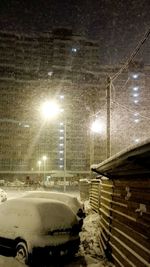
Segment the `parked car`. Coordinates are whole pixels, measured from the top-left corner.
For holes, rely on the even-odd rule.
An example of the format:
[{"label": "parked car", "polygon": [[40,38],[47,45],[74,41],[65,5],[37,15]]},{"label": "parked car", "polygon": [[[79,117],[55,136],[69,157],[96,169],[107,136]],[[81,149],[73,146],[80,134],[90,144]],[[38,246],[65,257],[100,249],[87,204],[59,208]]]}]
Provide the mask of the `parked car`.
[{"label": "parked car", "polygon": [[79,245],[80,241],[79,234],[79,223],[76,216],[70,208],[65,204],[61,202],[54,200],[35,198],[19,198],[6,201],[3,205],[0,205],[0,255],[6,247],[13,252],[13,256],[18,260],[23,263],[29,263],[39,255],[42,255],[43,257],[66,256],[73,255],[77,252]]},{"label": "parked car", "polygon": [[3,202],[7,200],[7,194],[4,190],[0,188],[0,202]]},{"label": "parked car", "polygon": [[81,224],[83,223],[83,218],[84,220],[85,216],[84,204],[77,199],[77,197],[69,195],[70,194],[56,192],[40,191],[30,191],[24,195],[24,197],[37,198],[45,198],[49,199],[58,200],[68,205],[73,211],[77,216]]}]

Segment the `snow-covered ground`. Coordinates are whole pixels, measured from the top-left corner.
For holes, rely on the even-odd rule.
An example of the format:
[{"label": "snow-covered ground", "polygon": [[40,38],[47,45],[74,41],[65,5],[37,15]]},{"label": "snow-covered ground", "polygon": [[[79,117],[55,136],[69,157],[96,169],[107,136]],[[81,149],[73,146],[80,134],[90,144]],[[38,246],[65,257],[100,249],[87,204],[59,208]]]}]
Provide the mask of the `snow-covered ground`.
[{"label": "snow-covered ground", "polygon": [[[100,227],[99,225],[100,219],[100,215],[97,214],[91,211],[88,200],[84,203],[85,205],[87,215],[84,221],[82,233],[81,231],[80,236],[81,241],[79,251],[77,255],[71,261],[63,263],[59,263],[58,261],[55,263],[49,263],[39,267],[111,267],[114,265],[113,264],[107,261],[107,260],[100,249],[99,242],[99,231]],[[9,257],[0,256],[0,267],[22,267],[26,266],[18,262],[13,258]],[[21,191],[11,192],[7,191],[8,197],[9,198],[14,198],[18,197],[23,194],[25,193]]]}]

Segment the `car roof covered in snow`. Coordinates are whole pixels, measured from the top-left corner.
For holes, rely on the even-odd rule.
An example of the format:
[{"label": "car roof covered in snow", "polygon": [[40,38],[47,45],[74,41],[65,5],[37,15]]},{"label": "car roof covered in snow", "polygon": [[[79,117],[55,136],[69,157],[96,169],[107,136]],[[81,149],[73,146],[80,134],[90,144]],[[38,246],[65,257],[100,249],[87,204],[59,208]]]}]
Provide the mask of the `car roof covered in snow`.
[{"label": "car roof covered in snow", "polygon": [[12,225],[17,227],[26,228],[33,230],[39,229],[43,229],[43,228],[51,230],[51,231],[59,229],[65,229],[71,227],[77,220],[75,215],[71,209],[65,204],[61,202],[47,199],[35,198],[18,198],[9,200],[2,205],[0,205],[0,229],[3,225],[5,227],[6,222],[9,221],[8,225]]},{"label": "car roof covered in snow", "polygon": [[38,198],[36,197],[41,198],[43,198],[57,200],[62,202],[68,205],[72,209],[74,213],[77,213],[80,208],[82,208],[82,204],[80,202],[77,198],[77,197],[69,195],[70,194],[55,192],[39,191],[29,191],[31,192],[27,192],[23,197]]},{"label": "car roof covered in snow", "polygon": [[149,177],[150,171],[150,139],[148,139],[144,141],[137,145],[132,146],[122,151],[111,157],[99,164],[91,166],[91,170],[104,176],[111,178],[123,178],[128,176],[130,178],[142,178],[144,174],[144,178]]}]

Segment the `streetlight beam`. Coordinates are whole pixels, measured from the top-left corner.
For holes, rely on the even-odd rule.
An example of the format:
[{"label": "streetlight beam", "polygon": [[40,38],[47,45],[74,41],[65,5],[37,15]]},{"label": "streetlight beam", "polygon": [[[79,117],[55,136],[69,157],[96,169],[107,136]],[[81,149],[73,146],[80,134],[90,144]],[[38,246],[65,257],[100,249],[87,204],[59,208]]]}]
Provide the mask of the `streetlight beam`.
[{"label": "streetlight beam", "polygon": [[42,114],[45,119],[50,119],[48,118],[52,119],[58,115],[60,111],[60,109],[56,102],[52,101],[48,101],[44,103],[41,105],[41,110]]}]

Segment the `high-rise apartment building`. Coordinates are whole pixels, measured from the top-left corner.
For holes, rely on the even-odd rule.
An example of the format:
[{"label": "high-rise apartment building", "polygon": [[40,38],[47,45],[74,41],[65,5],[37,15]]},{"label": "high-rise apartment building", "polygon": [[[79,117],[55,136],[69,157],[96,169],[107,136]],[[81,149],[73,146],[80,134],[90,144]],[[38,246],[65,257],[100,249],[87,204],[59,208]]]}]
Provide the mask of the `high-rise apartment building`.
[{"label": "high-rise apartment building", "polygon": [[[39,171],[37,162],[41,159],[43,155],[47,155],[46,168],[47,172],[63,170],[66,163],[66,170],[76,174],[81,173],[88,173],[90,169],[90,124],[91,116],[95,111],[97,100],[99,106],[102,93],[99,82],[101,82],[98,71],[99,65],[99,47],[97,43],[86,39],[80,36],[74,35],[70,29],[56,29],[49,33],[41,34],[20,35],[16,33],[0,32],[0,126],[0,170],[2,174],[7,173],[21,173]],[[60,106],[62,112],[55,120],[44,122],[40,111],[40,107],[43,101],[54,99]]]},{"label": "high-rise apartment building", "polygon": [[[0,171],[1,177],[15,177],[30,174],[31,176],[39,172],[43,172],[43,164],[38,165],[38,161],[42,159],[43,155],[48,156],[44,166],[47,173],[62,171],[76,175],[86,175],[90,173],[90,165],[94,163],[98,163],[106,158],[106,134],[107,120],[106,116],[107,104],[106,97],[107,75],[113,76],[122,66],[102,66],[99,57],[99,46],[97,42],[89,40],[81,36],[73,34],[72,30],[59,28],[48,33],[36,34],[22,34],[6,32],[0,32]],[[147,137],[150,130],[147,121],[148,117],[149,97],[149,66],[139,65],[137,66],[131,66],[120,74],[111,87],[111,153],[112,155],[124,148],[139,141],[143,138]],[[54,99],[60,107],[61,112],[56,119],[44,121],[41,115],[41,106],[45,101]],[[91,134],[90,127],[91,122],[95,120],[95,113],[102,120],[105,128],[100,135]]]}]

